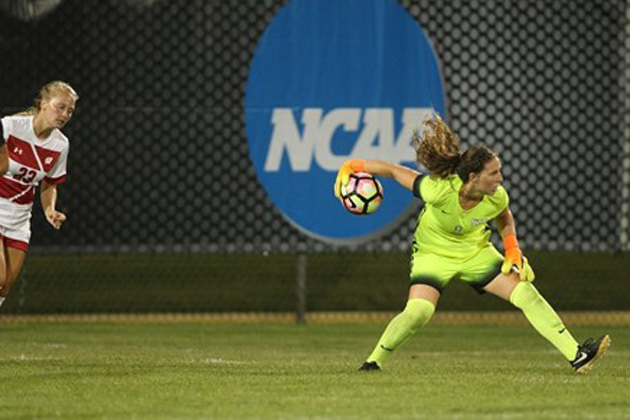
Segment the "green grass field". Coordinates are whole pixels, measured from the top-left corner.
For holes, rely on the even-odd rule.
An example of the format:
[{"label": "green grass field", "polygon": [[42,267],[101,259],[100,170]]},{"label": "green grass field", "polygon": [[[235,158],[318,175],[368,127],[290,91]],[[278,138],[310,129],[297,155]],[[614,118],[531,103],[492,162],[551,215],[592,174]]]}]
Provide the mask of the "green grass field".
[{"label": "green grass field", "polygon": [[360,373],[355,371],[375,343],[384,326],[372,324],[356,325],[217,324],[201,323],[0,323],[0,419],[44,418],[85,419],[103,418],[166,419],[553,419],[630,419],[630,329],[617,327],[579,327],[572,330],[579,339],[605,332],[612,334],[613,346],[588,377],[575,375],[561,356],[529,327],[463,326],[430,326],[410,340],[379,373]]}]

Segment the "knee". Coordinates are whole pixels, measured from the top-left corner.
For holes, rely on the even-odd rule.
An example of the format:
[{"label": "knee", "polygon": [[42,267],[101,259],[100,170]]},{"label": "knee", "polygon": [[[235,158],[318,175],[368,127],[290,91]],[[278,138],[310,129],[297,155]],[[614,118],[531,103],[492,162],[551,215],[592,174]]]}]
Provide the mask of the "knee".
[{"label": "knee", "polygon": [[432,303],[427,300],[423,299],[410,299],[407,303],[405,310],[408,314],[409,320],[413,328],[417,329],[427,324],[435,311],[435,307]]}]

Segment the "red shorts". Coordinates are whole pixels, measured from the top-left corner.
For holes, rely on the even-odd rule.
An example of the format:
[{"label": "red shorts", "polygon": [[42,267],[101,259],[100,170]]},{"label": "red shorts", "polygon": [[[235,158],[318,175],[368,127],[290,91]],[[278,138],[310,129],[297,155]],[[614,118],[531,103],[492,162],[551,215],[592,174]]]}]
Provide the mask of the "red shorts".
[{"label": "red shorts", "polygon": [[3,243],[6,249],[8,247],[20,250],[27,252],[28,248],[28,242],[26,242],[6,237],[7,236],[2,236],[0,235],[2,238]]}]

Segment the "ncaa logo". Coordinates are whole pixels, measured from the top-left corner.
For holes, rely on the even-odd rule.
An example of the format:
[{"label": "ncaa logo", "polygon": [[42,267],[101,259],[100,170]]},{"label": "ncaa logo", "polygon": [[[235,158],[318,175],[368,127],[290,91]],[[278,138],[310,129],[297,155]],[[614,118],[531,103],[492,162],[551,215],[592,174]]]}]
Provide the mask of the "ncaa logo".
[{"label": "ncaa logo", "polygon": [[418,23],[394,0],[292,0],[276,15],[261,37],[252,61],[246,89],[245,116],[250,156],[259,179],[271,200],[294,226],[312,236],[334,243],[350,243],[379,235],[392,229],[406,216],[413,200],[412,194],[391,180],[381,178],[386,197],[378,211],[368,217],[358,217],[347,212],[333,195],[333,186],[338,168],[348,159],[377,159],[414,166],[415,152],[411,144],[411,135],[431,111],[445,116],[442,81],[438,61],[431,45]]}]

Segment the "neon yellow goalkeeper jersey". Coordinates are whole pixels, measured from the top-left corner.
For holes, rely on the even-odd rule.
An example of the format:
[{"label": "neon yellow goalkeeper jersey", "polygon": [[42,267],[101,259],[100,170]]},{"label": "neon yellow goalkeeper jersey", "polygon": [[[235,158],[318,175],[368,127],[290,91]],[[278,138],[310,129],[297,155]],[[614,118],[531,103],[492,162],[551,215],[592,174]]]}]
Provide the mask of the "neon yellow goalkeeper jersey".
[{"label": "neon yellow goalkeeper jersey", "polygon": [[488,244],[490,233],[487,223],[495,218],[507,208],[510,199],[506,191],[501,185],[493,195],[485,195],[481,202],[469,210],[463,210],[459,202],[459,191],[463,183],[457,175],[453,175],[446,178],[427,176],[418,177],[414,183],[413,194],[425,201],[425,206],[420,215],[414,237],[415,245],[414,249],[420,252],[427,252],[449,257],[465,259],[473,256],[484,246]]}]

